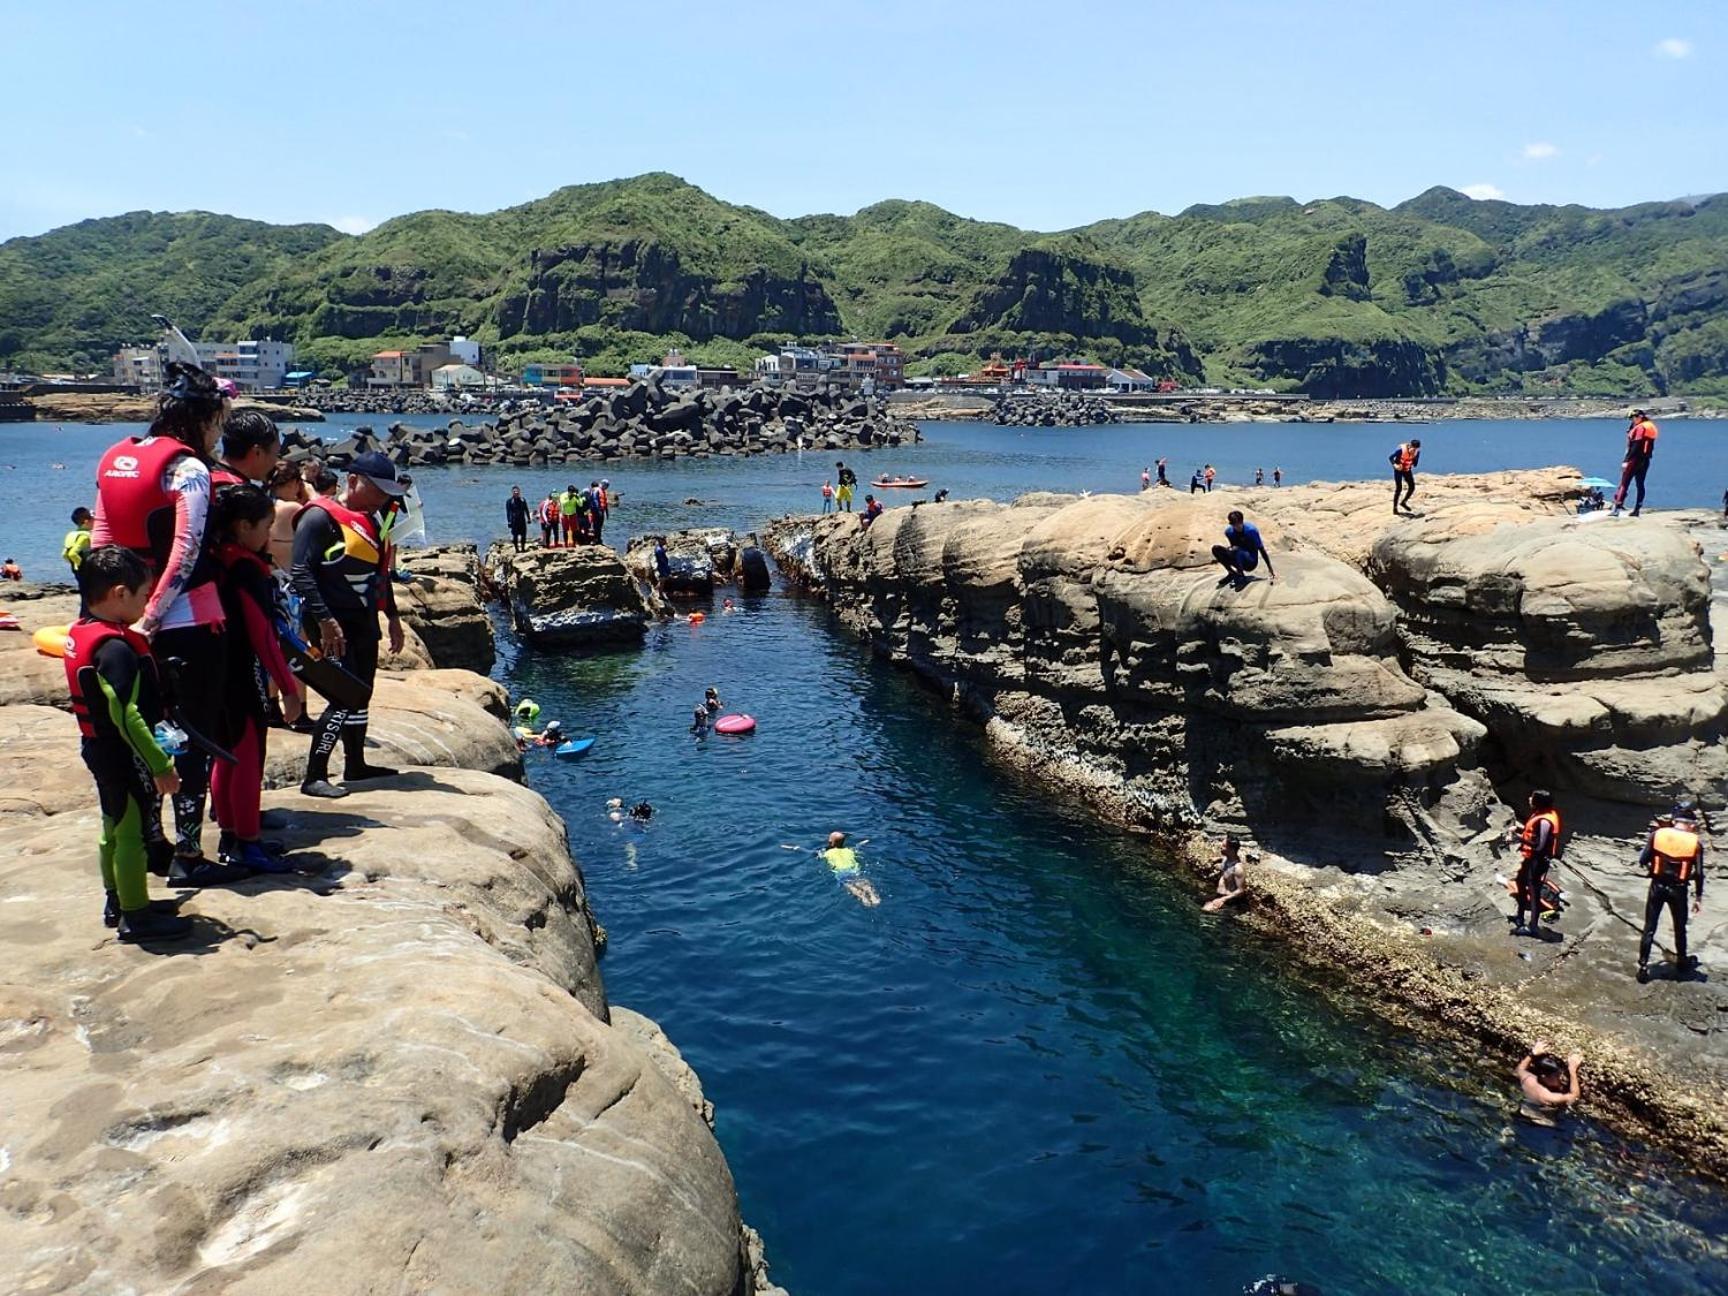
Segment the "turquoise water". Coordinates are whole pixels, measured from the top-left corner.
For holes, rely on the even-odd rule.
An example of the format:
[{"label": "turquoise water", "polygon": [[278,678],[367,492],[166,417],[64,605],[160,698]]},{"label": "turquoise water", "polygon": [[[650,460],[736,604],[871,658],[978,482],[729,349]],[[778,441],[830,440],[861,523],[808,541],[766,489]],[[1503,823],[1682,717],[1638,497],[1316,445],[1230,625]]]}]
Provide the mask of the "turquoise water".
[{"label": "turquoise water", "polygon": [[[1300,984],[1279,970],[1279,950],[1197,910],[1198,892],[1162,871],[1144,843],[1109,831],[991,769],[975,730],[907,676],[873,661],[813,603],[776,592],[706,622],[655,628],[643,652],[587,659],[507,653],[500,670],[573,732],[601,740],[583,762],[531,757],[530,780],[563,814],[611,945],[604,964],[611,996],[659,1019],[702,1074],[748,1218],[766,1234],[776,1277],[800,1296],[897,1292],[1232,1292],[1273,1268],[1339,1293],[1728,1292],[1728,1197],[1582,1121],[1562,1135],[1513,1125],[1509,1058],[1430,1048],[1347,1006],[1347,993]],[[1032,433],[936,424],[933,444],[859,466],[925,471],[959,495],[1131,485],[1155,438],[1205,438],[1206,457],[1234,476],[1230,447],[1271,445],[1315,477],[1342,476],[1390,436],[1389,429],[1231,427]],[[813,456],[619,469],[609,473],[626,498],[609,538],[667,525],[749,524],[808,501],[826,465]],[[0,430],[23,491],[9,491],[1,547],[58,544],[63,495],[115,433],[111,428],[48,437]],[[511,482],[532,490],[591,471],[451,470],[420,475],[435,538],[492,537]],[[1619,437],[1616,425],[1520,424],[1493,434],[1462,469],[1579,459],[1563,449]],[[805,852],[836,827],[870,840],[859,853],[883,903],[865,910]],[[688,712],[708,683],[762,724],[750,738],[691,737]],[[613,827],[604,814],[609,796],[650,800],[659,811],[645,832]],[[1710,424],[1690,425],[1697,482],[1728,466]]]}]

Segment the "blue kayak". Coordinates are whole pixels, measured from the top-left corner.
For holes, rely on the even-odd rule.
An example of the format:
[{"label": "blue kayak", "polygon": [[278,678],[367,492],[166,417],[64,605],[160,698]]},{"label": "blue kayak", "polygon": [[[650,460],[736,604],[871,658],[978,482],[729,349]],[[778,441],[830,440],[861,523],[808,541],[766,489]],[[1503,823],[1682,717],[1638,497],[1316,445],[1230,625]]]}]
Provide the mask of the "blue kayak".
[{"label": "blue kayak", "polygon": [[587,753],[597,739],[590,737],[569,741],[561,744],[554,749],[554,756],[567,759],[579,757]]}]

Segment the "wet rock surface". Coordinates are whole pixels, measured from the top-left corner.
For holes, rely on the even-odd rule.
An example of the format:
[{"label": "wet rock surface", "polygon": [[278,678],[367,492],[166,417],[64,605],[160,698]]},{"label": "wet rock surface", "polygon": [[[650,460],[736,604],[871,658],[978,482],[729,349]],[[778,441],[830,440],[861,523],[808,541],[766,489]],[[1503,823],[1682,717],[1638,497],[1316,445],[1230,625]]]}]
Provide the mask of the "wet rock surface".
[{"label": "wet rock surface", "polygon": [[[1631,978],[1647,882],[1634,865],[1652,811],[1683,792],[1722,806],[1724,690],[1712,620],[1728,566],[1728,535],[1702,514],[1596,521],[1569,514],[1579,475],[1560,470],[1419,480],[1416,517],[1392,515],[1388,482],[1128,496],[1027,496],[1011,505],[970,500],[889,510],[868,531],[848,517],[787,519],[769,528],[767,545],[784,571],[830,600],[841,621],[979,719],[1000,757],[1123,821],[1179,844],[1197,830],[1242,832],[1269,850],[1256,922],[1303,939],[1303,956],[1364,971],[1364,989],[1515,1049],[1544,1033],[1584,1045],[1601,1106],[1722,1173],[1728,1165],[1728,922],[1714,897],[1691,927],[1691,949],[1722,975],[1677,984],[1667,979],[1665,926],[1648,986]],[[1568,827],[1559,879],[1569,906],[1549,940],[1512,939],[1505,877],[1517,872],[1517,849],[1503,841],[1532,785],[1555,789]],[[1211,553],[1232,507],[1260,525],[1276,566],[1239,591],[1220,585]],[[1703,558],[1698,541],[1715,535],[1718,557]]]},{"label": "wet rock surface", "polygon": [[599,544],[516,552],[502,541],[489,548],[483,565],[489,582],[504,603],[518,632],[534,646],[597,649],[634,646],[640,644],[654,611],[638,582],[615,551]]}]

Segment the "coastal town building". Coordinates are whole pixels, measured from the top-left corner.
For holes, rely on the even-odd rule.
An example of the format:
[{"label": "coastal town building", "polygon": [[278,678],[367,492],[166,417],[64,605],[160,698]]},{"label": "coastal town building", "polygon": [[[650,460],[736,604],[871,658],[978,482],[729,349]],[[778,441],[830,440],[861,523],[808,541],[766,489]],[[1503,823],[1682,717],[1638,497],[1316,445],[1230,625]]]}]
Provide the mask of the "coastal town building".
[{"label": "coastal town building", "polygon": [[777,353],[763,355],[754,362],[753,373],[758,380],[774,385],[813,385],[820,381],[843,384],[855,390],[892,390],[905,385],[904,367],[905,357],[896,344],[884,341],[870,342],[855,341],[814,347],[786,345]]},{"label": "coastal town building", "polygon": [[431,376],[431,385],[434,391],[441,391],[482,388],[488,385],[488,381],[482,370],[465,363],[451,362],[434,370]]},{"label": "coastal town building", "polygon": [[[235,342],[196,342],[192,343],[199,365],[219,378],[227,379],[243,390],[254,391],[280,388],[295,359],[295,347],[290,343],[265,339],[247,339]],[[115,382],[152,391],[161,386],[166,363],[170,357],[166,344],[160,342],[151,346],[123,347],[115,355],[113,365]]]},{"label": "coastal town building", "polygon": [[1025,381],[1031,385],[1064,390],[1095,390],[1105,387],[1109,370],[1095,363],[1067,360],[1042,362],[1037,368],[1030,368],[1025,371]]},{"label": "coastal town building", "polygon": [[448,344],[452,360],[479,369],[483,369],[482,358],[482,349],[480,343],[459,334],[451,339]]},{"label": "coastal town building", "polygon": [[374,388],[426,388],[432,386],[432,373],[450,363],[452,358],[448,343],[442,342],[424,343],[413,349],[388,350],[373,354],[367,385]]},{"label": "coastal town building", "polygon": [[1157,381],[1136,368],[1110,368],[1105,379],[1104,386],[1115,393],[1156,392],[1158,385]]},{"label": "coastal town building", "polygon": [[520,379],[524,386],[555,389],[561,387],[580,388],[584,383],[584,371],[580,362],[532,362],[525,365]]}]

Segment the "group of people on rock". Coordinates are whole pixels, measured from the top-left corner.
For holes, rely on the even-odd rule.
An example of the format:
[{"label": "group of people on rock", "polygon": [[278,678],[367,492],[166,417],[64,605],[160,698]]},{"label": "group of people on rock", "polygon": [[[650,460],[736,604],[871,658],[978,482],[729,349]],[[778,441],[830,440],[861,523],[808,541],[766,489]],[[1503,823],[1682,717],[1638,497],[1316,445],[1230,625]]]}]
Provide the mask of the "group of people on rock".
[{"label": "group of people on rock", "polygon": [[611,489],[609,479],[594,479],[585,490],[570,482],[562,493],[550,489],[539,505],[531,505],[518,485],[513,488],[505,504],[505,516],[513,547],[517,553],[526,550],[531,520],[540,526],[542,548],[552,548],[603,543],[604,526],[619,497]]},{"label": "group of people on rock", "polygon": [[[1168,475],[1168,459],[1160,456],[1154,464],[1144,467],[1140,476],[1140,489],[1145,492],[1155,486],[1173,488],[1173,484]],[[1190,494],[1211,492],[1217,477],[1217,470],[1209,463],[1196,468],[1190,477]],[[1265,486],[1267,474],[1262,467],[1256,467],[1253,484],[1257,487]],[[1283,478],[1282,466],[1275,466],[1271,475],[1274,487],[1281,486]]]},{"label": "group of people on rock", "polygon": [[[278,429],[261,410],[231,408],[231,390],[197,366],[173,362],[147,433],[112,445],[97,465],[94,509],[72,515],[87,543],[69,535],[65,553],[80,592],[80,615],[68,631],[62,655],[84,761],[95,782],[101,817],[99,855],[105,894],[104,922],[130,942],[188,935],[190,923],[149,900],[147,876],[154,872],[176,887],[216,886],[295,868],[280,845],[262,837],[261,791],[269,725],[300,720],[311,680],[331,699],[316,724],[300,790],[311,797],[340,798],[349,792],[330,778],[330,757],[343,746],[345,783],[393,775],[366,759],[367,709],[382,643],[399,652],[405,634],[393,599],[391,534],[407,487],[388,458],[374,451],[355,458],[343,483],[324,468],[283,463]],[[204,855],[205,813],[212,805],[218,828],[216,858]],[[171,799],[174,838],[165,835],[160,803]]]}]

